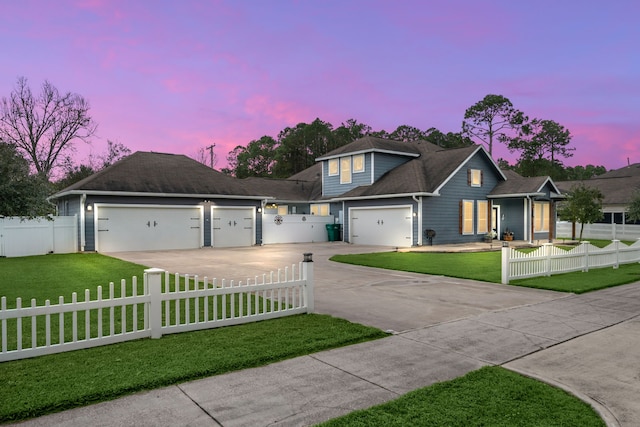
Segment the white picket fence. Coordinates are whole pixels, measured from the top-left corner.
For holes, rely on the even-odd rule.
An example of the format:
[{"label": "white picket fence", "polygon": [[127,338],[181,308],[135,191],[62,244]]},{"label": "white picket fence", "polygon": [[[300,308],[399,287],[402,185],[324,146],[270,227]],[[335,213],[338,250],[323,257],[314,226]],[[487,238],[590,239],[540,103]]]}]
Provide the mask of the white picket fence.
[{"label": "white picket fence", "polygon": [[528,253],[507,247],[502,247],[502,265],[501,280],[503,284],[508,284],[510,280],[529,278],[576,271],[587,271],[591,268],[611,267],[616,268],[621,264],[640,262],[640,239],[628,246],[615,239],[606,248],[600,248],[588,242],[584,242],[570,250],[566,250],[549,243],[545,244],[533,251]]},{"label": "white picket fence", "polygon": [[78,225],[77,216],[59,216],[47,219],[43,217],[31,219],[25,219],[17,217],[0,217],[0,257],[13,257],[37,255],[42,255],[50,253],[72,253],[78,251]]},{"label": "white picket fence", "polygon": [[109,284],[108,297],[103,299],[103,288],[99,286],[93,300],[89,290],[85,290],[84,301],[79,301],[76,293],[72,293],[71,302],[66,302],[61,295],[56,305],[47,300],[40,307],[33,298],[29,307],[23,307],[20,297],[16,301],[15,308],[7,308],[6,296],[0,299],[1,345],[0,362],[88,348],[147,337],[158,338],[166,334],[228,326],[310,312],[314,311],[313,286],[313,263],[310,254],[304,254],[304,261],[268,274],[238,282],[170,274],[160,269],[145,269],[142,293],[139,293],[136,277],[128,284],[122,279],[119,292],[113,282]]}]

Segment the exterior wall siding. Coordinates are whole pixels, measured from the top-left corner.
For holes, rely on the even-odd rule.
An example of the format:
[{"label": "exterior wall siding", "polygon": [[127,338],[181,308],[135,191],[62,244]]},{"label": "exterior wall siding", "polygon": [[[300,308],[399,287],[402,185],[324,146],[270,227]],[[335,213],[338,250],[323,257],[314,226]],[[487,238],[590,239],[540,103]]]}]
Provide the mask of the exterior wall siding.
[{"label": "exterior wall siding", "polygon": [[374,167],[374,182],[376,181],[386,173],[395,168],[407,162],[411,158],[394,155],[382,153],[373,153]]},{"label": "exterior wall siding", "polygon": [[[461,200],[487,200],[487,196],[499,181],[499,176],[487,158],[482,154],[478,153],[461,168],[456,175],[451,178],[440,191],[441,196],[427,197],[423,198],[423,230],[419,231],[424,233],[424,229],[432,229],[436,231],[436,236],[433,240],[433,244],[439,244],[462,243],[480,241],[484,238],[485,232],[477,233],[477,207],[474,207],[475,216],[474,221],[474,233],[467,235],[461,234],[459,225],[460,205]],[[483,171],[482,185],[478,187],[472,187],[468,184],[467,169],[479,169]],[[425,238],[422,244],[429,244]]]},{"label": "exterior wall siding", "polygon": [[340,174],[333,176],[328,176],[328,160],[323,161],[323,196],[337,196],[359,186],[371,185],[371,153],[365,153],[364,172],[353,173],[353,169],[351,175],[352,181],[348,184],[340,184]]},{"label": "exterior wall siding", "polygon": [[493,202],[494,205],[499,205],[501,216],[505,219],[501,221],[501,230],[498,231],[498,237],[502,239],[502,234],[506,229],[510,229],[514,233],[513,240],[524,240],[525,234],[525,199],[498,199]]}]

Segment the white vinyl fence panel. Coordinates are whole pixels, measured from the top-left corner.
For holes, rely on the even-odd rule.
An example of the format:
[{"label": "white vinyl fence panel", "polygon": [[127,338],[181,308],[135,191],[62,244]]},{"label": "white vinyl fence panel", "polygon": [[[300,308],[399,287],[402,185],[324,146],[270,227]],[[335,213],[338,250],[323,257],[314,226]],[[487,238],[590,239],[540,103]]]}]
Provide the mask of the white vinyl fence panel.
[{"label": "white vinyl fence panel", "polygon": [[326,224],[334,224],[334,219],[333,215],[324,216],[314,215],[290,214],[284,215],[262,214],[262,234],[263,244],[292,243],[323,242],[328,241],[328,233],[326,229]]},{"label": "white vinyl fence panel", "polygon": [[[596,223],[592,224],[585,224],[583,231],[583,239],[626,240],[632,241],[640,238],[640,225],[634,224],[611,224]],[[558,238],[572,238],[572,223],[564,221],[558,221],[556,228],[556,234]],[[576,225],[575,237],[579,239],[581,223]]]},{"label": "white vinyl fence panel", "polygon": [[616,268],[621,264],[640,262],[640,240],[635,241],[630,247],[617,240],[613,240],[611,244],[604,248],[596,247],[588,242],[584,242],[569,251],[555,246],[549,243],[545,244],[534,251],[527,253],[508,247],[502,247],[502,283],[507,284],[512,280],[578,271],[587,271],[591,268],[611,267]]},{"label": "white vinyl fence panel", "polygon": [[176,275],[172,276],[159,269],[145,269],[143,287],[139,287],[135,276],[128,285],[123,278],[119,287],[110,282],[106,298],[100,285],[94,295],[86,289],[83,301],[74,292],[68,302],[61,296],[56,304],[47,299],[43,305],[38,305],[35,299],[24,305],[19,297],[10,309],[6,297],[0,298],[0,331],[1,337],[0,362],[87,348],[148,337],[157,338],[167,334],[233,325],[310,312],[314,311],[313,286],[313,264],[310,254],[305,254],[305,260],[290,267],[239,282]]},{"label": "white vinyl fence panel", "polygon": [[51,253],[73,253],[78,251],[78,229],[77,216],[58,216],[51,219],[42,218],[30,219],[24,219],[16,217],[6,217],[0,218],[0,257],[13,257],[39,255]]}]

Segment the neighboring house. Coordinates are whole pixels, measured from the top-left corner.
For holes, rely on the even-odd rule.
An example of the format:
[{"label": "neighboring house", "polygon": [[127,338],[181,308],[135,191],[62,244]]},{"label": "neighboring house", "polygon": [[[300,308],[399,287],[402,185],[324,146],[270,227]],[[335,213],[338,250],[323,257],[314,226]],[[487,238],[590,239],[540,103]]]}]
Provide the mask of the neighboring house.
[{"label": "neighboring house", "polygon": [[482,146],[475,146],[453,149],[443,149],[426,141],[402,142],[370,137],[364,137],[318,158],[315,165],[285,180],[258,178],[237,179],[220,173],[185,156],[155,153],[138,152],[52,196],[61,215],[79,214],[79,249],[86,251],[154,250],[187,248],[244,246],[285,242],[327,241],[326,224],[337,222],[342,226],[341,239],[349,243],[402,247],[422,245],[481,241],[492,229],[500,236],[509,228],[518,240],[544,239],[554,237],[555,201],[561,196],[550,178],[523,178],[514,173],[501,171]]},{"label": "neighboring house", "polygon": [[626,224],[627,220],[625,214],[628,210],[628,206],[637,195],[640,190],[640,163],[635,163],[619,169],[610,171],[587,180],[577,181],[561,181],[557,183],[558,187],[564,192],[569,192],[576,185],[583,184],[586,186],[599,189],[604,196],[603,203],[603,218],[597,222],[607,224]]}]

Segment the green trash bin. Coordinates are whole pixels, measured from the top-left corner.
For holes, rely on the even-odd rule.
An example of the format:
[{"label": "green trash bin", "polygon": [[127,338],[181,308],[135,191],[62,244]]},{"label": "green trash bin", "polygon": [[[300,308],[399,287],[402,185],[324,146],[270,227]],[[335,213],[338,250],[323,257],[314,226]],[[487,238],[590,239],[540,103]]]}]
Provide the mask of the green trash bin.
[{"label": "green trash bin", "polygon": [[336,241],[337,239],[335,224],[326,224],[326,228],[328,236],[328,241],[331,242]]}]

